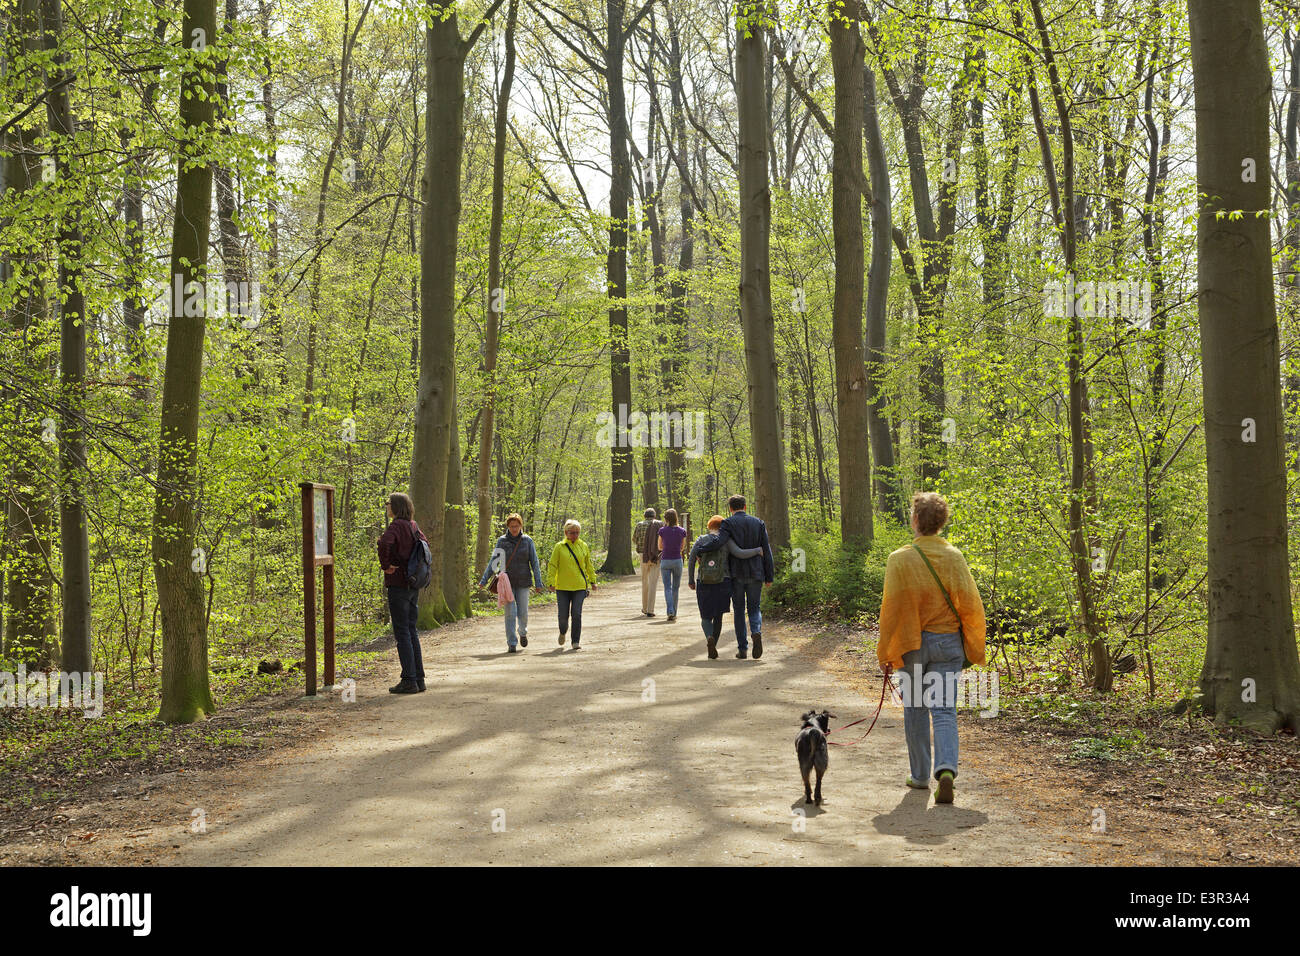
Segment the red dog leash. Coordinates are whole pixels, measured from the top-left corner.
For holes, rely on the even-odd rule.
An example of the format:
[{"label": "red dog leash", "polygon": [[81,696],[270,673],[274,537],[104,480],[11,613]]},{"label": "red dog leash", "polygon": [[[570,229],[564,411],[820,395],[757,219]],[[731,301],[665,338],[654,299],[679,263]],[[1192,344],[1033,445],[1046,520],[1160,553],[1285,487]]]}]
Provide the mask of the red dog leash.
[{"label": "red dog leash", "polygon": [[[867,736],[873,729],[883,708],[883,704],[886,694],[891,686],[891,679],[892,667],[887,664],[885,668],[880,701],[875,714],[866,732],[860,737],[848,743],[843,743],[827,740],[827,744],[839,746],[851,746],[859,742]],[[827,734],[828,739],[830,733],[844,730],[866,721],[865,717],[850,723]]]}]

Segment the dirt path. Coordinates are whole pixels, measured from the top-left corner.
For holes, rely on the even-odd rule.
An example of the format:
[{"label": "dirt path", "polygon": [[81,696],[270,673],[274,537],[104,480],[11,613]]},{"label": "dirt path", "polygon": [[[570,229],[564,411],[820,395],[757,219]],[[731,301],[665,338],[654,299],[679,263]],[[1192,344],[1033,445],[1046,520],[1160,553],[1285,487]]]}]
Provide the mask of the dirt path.
[{"label": "dirt path", "polygon": [[[652,619],[639,615],[639,583],[629,578],[596,591],[586,603],[582,651],[557,648],[553,605],[536,608],[527,651],[507,656],[500,617],[481,618],[423,636],[428,693],[390,696],[386,680],[358,684],[356,704],[335,699],[299,706],[330,708],[338,717],[329,735],[227,771],[184,775],[155,796],[154,808],[177,823],[156,827],[133,848],[161,864],[718,864],[722,863],[931,864],[1078,863],[1077,844],[1063,833],[1026,828],[1003,796],[974,768],[963,766],[956,807],[936,807],[927,793],[905,789],[906,759],[900,709],[887,707],[872,735],[854,748],[833,748],[822,810],[808,806],[805,832],[796,832],[803,800],[792,744],[803,709],[825,706],[846,721],[873,712],[875,703],[836,680],[780,640],[780,627],[770,627],[762,661],[738,661],[729,618],[718,662],[706,660],[692,592],[685,591],[680,620]],[[191,833],[196,808],[206,817],[206,833]]]}]

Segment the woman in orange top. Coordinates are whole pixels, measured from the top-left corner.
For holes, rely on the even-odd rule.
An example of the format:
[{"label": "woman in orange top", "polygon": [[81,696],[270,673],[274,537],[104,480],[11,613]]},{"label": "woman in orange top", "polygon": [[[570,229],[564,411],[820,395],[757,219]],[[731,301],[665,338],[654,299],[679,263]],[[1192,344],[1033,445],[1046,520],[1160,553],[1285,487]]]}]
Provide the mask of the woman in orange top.
[{"label": "woman in orange top", "polygon": [[958,739],[956,713],[957,683],[965,657],[973,664],[985,664],[985,617],[981,598],[963,554],[938,535],[950,516],[947,501],[935,492],[922,492],[912,496],[911,523],[915,538],[912,545],[893,551],[887,562],[878,646],[878,661],[900,672],[904,707],[904,727],[909,751],[910,773],[907,786],[927,790],[931,767],[931,720],[933,716],[934,771],[938,784],[936,803],[952,803],[958,756]]}]

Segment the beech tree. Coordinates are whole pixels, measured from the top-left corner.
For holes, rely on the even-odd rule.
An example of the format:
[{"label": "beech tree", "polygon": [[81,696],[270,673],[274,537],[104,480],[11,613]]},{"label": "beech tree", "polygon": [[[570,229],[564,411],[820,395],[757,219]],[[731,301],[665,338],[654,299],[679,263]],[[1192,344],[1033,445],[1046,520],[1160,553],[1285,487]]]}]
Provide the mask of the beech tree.
[{"label": "beech tree", "polygon": [[1290,591],[1283,422],[1271,246],[1265,212],[1271,203],[1269,177],[1250,173],[1269,152],[1268,88],[1271,83],[1259,0],[1188,0],[1196,110],[1197,191],[1201,201],[1197,223],[1198,299],[1207,440],[1209,548],[1208,553],[1209,627],[1200,682],[1201,708],[1222,724],[1236,723],[1267,734],[1282,727],[1300,730],[1300,673]]},{"label": "beech tree", "polygon": [[205,337],[212,180],[208,138],[214,122],[216,0],[185,0],[180,38],[181,76],[180,121],[185,134],[178,147],[175,211],[171,247],[167,345],[161,408],[157,489],[154,512],[152,554],[162,623],[163,653],[160,718],[169,723],[190,723],[215,711],[209,683],[207,625],[203,580],[208,555],[194,544],[198,499],[202,489],[197,471],[199,418]]}]

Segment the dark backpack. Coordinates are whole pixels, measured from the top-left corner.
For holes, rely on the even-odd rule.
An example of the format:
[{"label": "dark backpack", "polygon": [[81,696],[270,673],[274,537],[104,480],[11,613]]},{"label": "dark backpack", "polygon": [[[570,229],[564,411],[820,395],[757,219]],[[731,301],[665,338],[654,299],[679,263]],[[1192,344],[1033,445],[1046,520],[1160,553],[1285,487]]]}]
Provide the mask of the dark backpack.
[{"label": "dark backpack", "polygon": [[707,552],[701,552],[699,556],[700,567],[699,582],[707,584],[717,584],[722,582],[728,577],[728,551],[725,548]]},{"label": "dark backpack", "polygon": [[410,555],[407,560],[406,575],[407,586],[421,591],[431,583],[431,551],[428,543],[420,532],[415,530],[416,537]]}]

